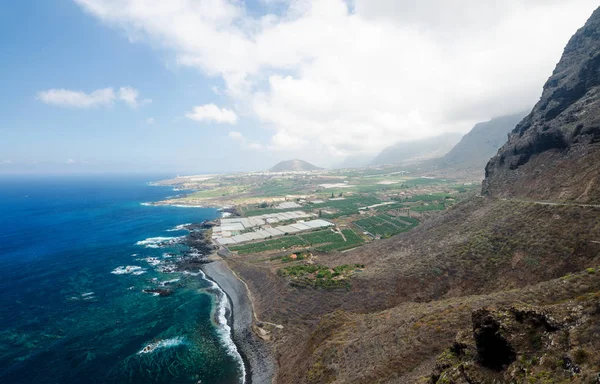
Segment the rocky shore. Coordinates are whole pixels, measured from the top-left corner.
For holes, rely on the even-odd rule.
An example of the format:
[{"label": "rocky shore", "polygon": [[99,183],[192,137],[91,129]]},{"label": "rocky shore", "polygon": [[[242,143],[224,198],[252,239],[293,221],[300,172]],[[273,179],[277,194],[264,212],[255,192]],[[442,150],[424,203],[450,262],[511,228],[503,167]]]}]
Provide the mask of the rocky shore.
[{"label": "rocky shore", "polygon": [[233,339],[246,364],[247,374],[247,383],[262,384],[272,383],[275,372],[275,366],[269,348],[252,330],[253,316],[253,308],[245,284],[237,278],[227,265],[226,261],[215,255],[210,263],[203,264],[201,268],[207,276],[216,282],[231,300],[233,325]]},{"label": "rocky shore", "polygon": [[232,311],[232,338],[242,357],[246,368],[246,383],[263,384],[271,383],[275,374],[275,365],[268,346],[252,330],[254,316],[252,304],[246,286],[231,270],[224,259],[216,255],[216,249],[207,235],[209,230],[215,223],[210,221],[198,224],[192,224],[185,227],[191,232],[182,242],[191,249],[182,259],[178,260],[176,270],[181,271],[196,271],[200,269],[224,291],[230,300]]}]

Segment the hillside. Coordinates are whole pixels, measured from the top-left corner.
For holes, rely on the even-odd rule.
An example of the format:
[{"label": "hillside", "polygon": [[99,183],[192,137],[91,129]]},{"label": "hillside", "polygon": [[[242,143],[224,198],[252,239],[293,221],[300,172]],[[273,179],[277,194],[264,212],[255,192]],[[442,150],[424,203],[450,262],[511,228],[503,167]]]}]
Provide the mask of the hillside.
[{"label": "hillside", "polygon": [[517,197],[548,200],[563,200],[600,203],[600,10],[597,10],[584,26],[570,39],[556,68],[546,83],[540,100],[529,115],[523,119],[510,135],[508,141],[486,167],[486,176],[483,191],[486,195],[497,197]]},{"label": "hillside", "polygon": [[269,172],[288,172],[309,171],[324,169],[313,165],[305,161],[297,159],[289,160],[280,162],[271,168],[270,167]]},{"label": "hillside", "polygon": [[515,127],[520,120],[524,117],[525,113],[520,113],[494,118],[489,121],[476,124],[469,133],[462,137],[459,143],[454,146],[451,150],[440,159],[436,161],[436,165],[441,168],[472,169],[479,169],[483,170],[486,164],[497,152],[507,140],[507,136]]},{"label": "hillside", "polygon": [[251,289],[260,324],[275,324],[267,337],[279,365],[276,383],[513,383],[596,382],[600,366],[600,343],[597,339],[600,310],[600,206],[573,203],[559,204],[526,199],[565,198],[592,202],[600,193],[597,177],[599,158],[596,94],[600,44],[600,8],[572,39],[534,111],[519,124],[498,154],[488,163],[482,196],[474,196],[429,219],[411,231],[343,253],[318,253],[318,262],[331,268],[344,264],[363,264],[363,271],[353,276],[347,289],[300,288],[276,273],[271,261],[260,257],[233,257],[227,261]]},{"label": "hillside", "polygon": [[446,133],[441,135],[429,138],[419,140],[403,142],[399,142],[391,146],[386,148],[379,153],[371,163],[374,165],[408,163],[442,157],[456,145],[460,140],[462,135],[458,133]]}]

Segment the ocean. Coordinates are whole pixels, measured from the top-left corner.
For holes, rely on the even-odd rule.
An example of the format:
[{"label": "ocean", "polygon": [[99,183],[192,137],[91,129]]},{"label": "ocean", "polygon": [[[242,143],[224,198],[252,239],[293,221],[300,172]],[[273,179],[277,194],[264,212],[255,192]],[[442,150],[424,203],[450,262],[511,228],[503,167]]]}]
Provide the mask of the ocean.
[{"label": "ocean", "polygon": [[[157,176],[0,176],[0,383],[196,383],[235,384],[244,382],[244,367],[230,334],[230,310],[227,298],[217,286],[200,272],[170,273],[162,271],[166,262],[189,250],[177,240],[188,233],[181,225],[213,219],[220,215],[216,209],[149,206],[141,203],[160,200],[178,193],[169,188],[149,186],[148,182],[168,177]],[[165,297],[153,291],[147,294],[144,290],[163,289],[173,293]]]}]

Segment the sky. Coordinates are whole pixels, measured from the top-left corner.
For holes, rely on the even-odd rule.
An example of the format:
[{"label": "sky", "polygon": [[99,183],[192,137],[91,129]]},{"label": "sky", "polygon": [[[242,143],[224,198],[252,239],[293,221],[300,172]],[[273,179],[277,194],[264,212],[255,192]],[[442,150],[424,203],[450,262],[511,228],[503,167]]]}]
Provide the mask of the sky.
[{"label": "sky", "polygon": [[349,157],[372,157],[390,144],[453,132],[467,133],[475,123],[533,107],[570,37],[582,26],[598,4],[591,0],[290,0],[19,0],[0,4],[0,173],[139,172],[166,172],[176,174],[263,170],[282,160],[298,158],[329,168]]}]

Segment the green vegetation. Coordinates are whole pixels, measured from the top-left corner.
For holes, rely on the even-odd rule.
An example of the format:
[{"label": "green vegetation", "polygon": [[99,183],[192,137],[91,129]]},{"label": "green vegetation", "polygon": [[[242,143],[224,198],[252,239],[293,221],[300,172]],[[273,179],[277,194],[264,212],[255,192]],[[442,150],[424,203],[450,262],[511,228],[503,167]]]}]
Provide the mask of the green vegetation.
[{"label": "green vegetation", "polygon": [[343,265],[332,268],[317,264],[308,265],[304,264],[279,269],[277,274],[290,278],[293,284],[299,286],[310,286],[322,288],[340,288],[342,287],[349,288],[349,283],[347,279],[356,272],[364,269],[364,265],[360,264]]},{"label": "green vegetation", "polygon": [[382,214],[374,216],[368,217],[355,221],[354,224],[375,236],[380,236],[386,238],[409,230],[416,226],[420,222],[416,219],[407,217],[396,217],[386,214]]},{"label": "green vegetation", "polygon": [[236,251],[239,255],[243,255],[268,251],[276,251],[286,249],[293,247],[302,247],[307,248],[312,247],[316,250],[325,252],[330,251],[351,249],[363,243],[363,239],[350,229],[344,229],[342,232],[346,240],[338,233],[330,230],[323,230],[305,234],[288,236],[266,241],[229,247],[230,251]]},{"label": "green vegetation", "polygon": [[289,248],[299,246],[307,246],[307,243],[301,238],[297,236],[286,236],[279,238],[262,242],[229,247],[230,250],[238,252],[239,255],[244,255],[254,253],[258,253],[267,251],[288,249]]},{"label": "green vegetation", "polygon": [[343,229],[342,232],[346,239],[345,243],[338,234],[338,236],[341,240],[328,245],[320,246],[314,249],[324,252],[335,251],[333,250],[340,251],[349,249],[354,248],[362,244],[365,241],[352,230],[350,229]]},{"label": "green vegetation", "polygon": [[312,208],[326,208],[337,211],[334,213],[330,214],[323,212],[322,214],[322,218],[327,219],[334,219],[343,216],[358,214],[358,208],[381,203],[381,200],[373,196],[352,196],[344,198],[344,200],[336,200],[332,201],[330,200],[320,204],[313,204]]}]

